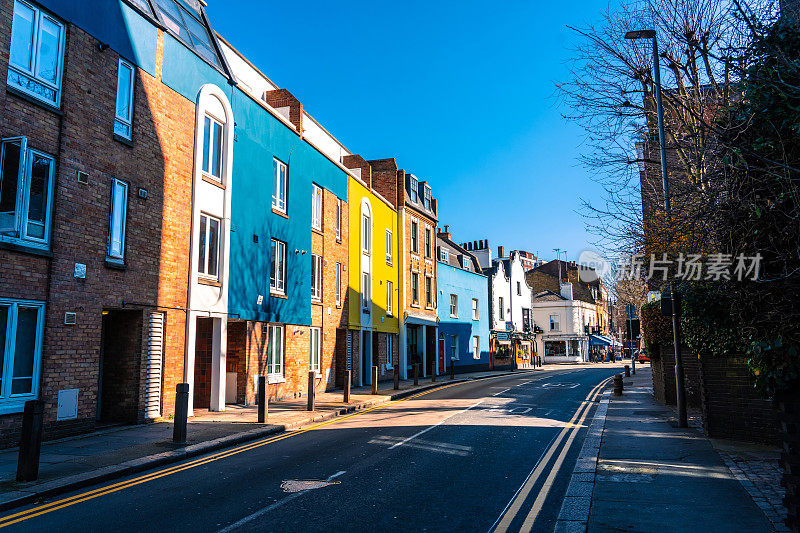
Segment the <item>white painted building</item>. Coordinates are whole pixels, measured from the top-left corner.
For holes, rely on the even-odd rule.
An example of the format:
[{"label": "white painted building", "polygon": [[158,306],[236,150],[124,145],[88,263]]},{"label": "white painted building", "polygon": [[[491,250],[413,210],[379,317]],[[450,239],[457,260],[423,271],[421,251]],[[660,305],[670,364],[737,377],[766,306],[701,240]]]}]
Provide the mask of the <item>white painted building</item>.
[{"label": "white painted building", "polygon": [[598,326],[597,307],[593,304],[573,299],[571,283],[562,283],[560,295],[547,289],[533,296],[532,310],[533,320],[544,332],[537,337],[538,353],[544,355],[544,363],[569,362],[588,362],[589,346],[589,336],[585,326],[592,328]]}]

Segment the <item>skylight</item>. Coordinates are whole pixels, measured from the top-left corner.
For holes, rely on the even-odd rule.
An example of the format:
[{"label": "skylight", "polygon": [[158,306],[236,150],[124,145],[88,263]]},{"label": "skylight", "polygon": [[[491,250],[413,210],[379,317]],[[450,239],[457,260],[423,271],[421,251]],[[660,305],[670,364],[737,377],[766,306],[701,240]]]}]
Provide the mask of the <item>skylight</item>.
[{"label": "skylight", "polygon": [[197,7],[192,7],[182,0],[156,0],[164,22],[167,28],[204,59],[219,67],[220,63],[216,53],[207,28]]}]

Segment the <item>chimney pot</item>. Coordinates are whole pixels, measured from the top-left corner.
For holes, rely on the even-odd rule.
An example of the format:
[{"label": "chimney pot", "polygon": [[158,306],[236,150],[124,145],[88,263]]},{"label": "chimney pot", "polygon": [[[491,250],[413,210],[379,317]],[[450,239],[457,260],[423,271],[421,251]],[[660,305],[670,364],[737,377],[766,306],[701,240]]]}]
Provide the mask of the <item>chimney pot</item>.
[{"label": "chimney pot", "polygon": [[498,246],[498,258],[502,258],[505,257],[504,251],[504,247],[502,246]]}]

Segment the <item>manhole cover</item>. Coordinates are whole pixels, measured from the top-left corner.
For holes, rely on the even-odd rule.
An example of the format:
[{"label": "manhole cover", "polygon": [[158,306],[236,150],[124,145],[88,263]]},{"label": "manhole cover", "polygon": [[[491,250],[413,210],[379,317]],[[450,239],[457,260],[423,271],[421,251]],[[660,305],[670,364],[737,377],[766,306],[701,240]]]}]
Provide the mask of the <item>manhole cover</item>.
[{"label": "manhole cover", "polygon": [[306,491],[340,483],[339,481],[311,480],[286,480],[281,483],[281,488],[284,492],[291,493]]}]

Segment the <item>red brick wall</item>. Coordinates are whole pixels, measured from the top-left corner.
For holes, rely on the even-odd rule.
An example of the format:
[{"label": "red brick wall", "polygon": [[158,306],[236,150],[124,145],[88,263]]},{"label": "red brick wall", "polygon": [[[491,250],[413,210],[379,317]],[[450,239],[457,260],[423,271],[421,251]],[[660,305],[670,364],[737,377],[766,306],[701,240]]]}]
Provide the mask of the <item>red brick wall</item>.
[{"label": "red brick wall", "polygon": [[[659,347],[660,356],[658,364],[654,361],[652,369],[653,373],[654,392],[655,398],[669,405],[675,405],[676,401],[675,382],[675,356],[672,346]],[[684,346],[681,351],[683,364],[687,406],[692,407],[701,407],[700,379],[700,365],[698,357],[690,352],[688,348]],[[661,391],[656,392],[657,386]]]},{"label": "red brick wall", "polygon": [[286,89],[279,89],[271,91],[266,91],[265,94],[267,104],[274,108],[278,108],[290,106],[289,118],[290,122],[294,125],[297,130],[302,133],[303,129],[303,107],[300,101],[296,98]]}]

